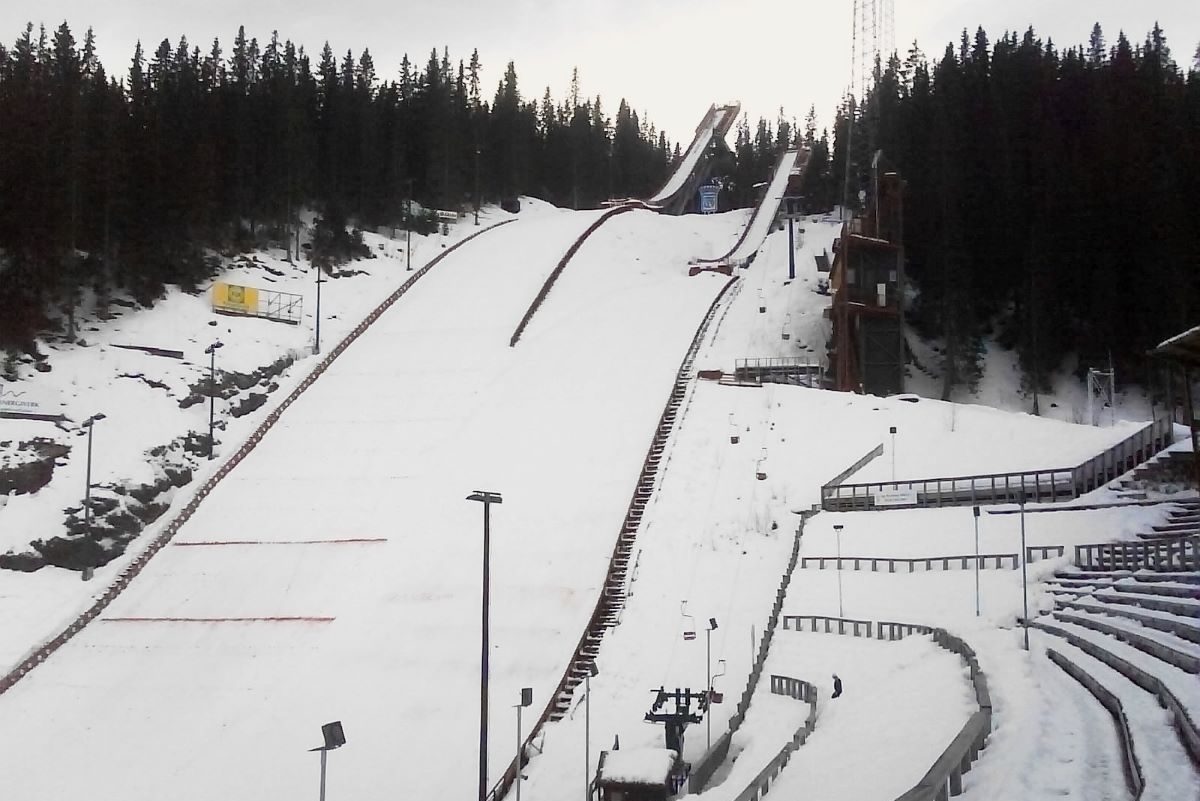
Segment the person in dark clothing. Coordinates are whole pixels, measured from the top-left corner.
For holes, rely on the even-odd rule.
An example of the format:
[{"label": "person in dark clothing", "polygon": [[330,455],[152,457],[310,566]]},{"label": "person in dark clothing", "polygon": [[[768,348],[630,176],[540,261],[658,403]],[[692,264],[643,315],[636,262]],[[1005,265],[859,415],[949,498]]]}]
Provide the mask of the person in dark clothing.
[{"label": "person in dark clothing", "polygon": [[833,692],[831,698],[838,698],[842,693],[842,682],[837,674],[833,674]]}]

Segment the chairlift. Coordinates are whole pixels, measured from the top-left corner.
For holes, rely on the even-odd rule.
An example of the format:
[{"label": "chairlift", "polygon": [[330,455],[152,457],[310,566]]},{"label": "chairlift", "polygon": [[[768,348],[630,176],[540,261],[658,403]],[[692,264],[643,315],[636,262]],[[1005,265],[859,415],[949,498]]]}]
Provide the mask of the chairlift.
[{"label": "chairlift", "polygon": [[787,314],[782,328],[781,333],[782,340],[786,341],[790,340],[791,335],[787,328],[790,326],[790,314]]},{"label": "chairlift", "polygon": [[728,417],[731,430],[730,439],[731,444],[737,444],[740,440],[740,436],[738,433],[737,425],[731,412]]},{"label": "chairlift", "polygon": [[758,290],[759,310],[760,313],[765,313],[766,311],[765,299],[761,289]]},{"label": "chairlift", "polygon": [[695,621],[694,617],[686,612],[687,600],[681,601],[681,615],[685,620],[684,624],[683,639],[686,641],[691,641],[696,639],[697,633],[695,629]]},{"label": "chairlift", "polygon": [[[716,690],[710,685],[709,692],[709,698],[710,704],[718,704],[723,703],[723,693]],[[719,672],[712,675],[713,682],[726,674],[726,660],[721,658],[718,662]]]},{"label": "chairlift", "polygon": [[765,464],[767,457],[767,450],[764,446],[761,451],[761,455],[756,464],[756,476],[757,480],[765,480],[767,476],[765,469]]}]

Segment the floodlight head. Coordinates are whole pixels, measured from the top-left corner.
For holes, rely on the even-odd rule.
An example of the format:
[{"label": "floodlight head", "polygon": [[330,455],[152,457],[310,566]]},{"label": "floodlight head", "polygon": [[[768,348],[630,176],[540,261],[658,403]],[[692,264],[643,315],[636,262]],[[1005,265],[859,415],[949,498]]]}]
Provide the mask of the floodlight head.
[{"label": "floodlight head", "polygon": [[833,527],[835,531],[840,531],[844,528],[843,524],[834,524]]},{"label": "floodlight head", "polygon": [[323,725],[321,728],[325,750],[332,750],[344,745],[346,741],[343,730],[342,725],[340,721],[335,721]]},{"label": "floodlight head", "polygon": [[480,502],[487,504],[494,503],[501,504],[502,500],[500,493],[488,491],[475,490],[474,492],[466,497],[466,500]]},{"label": "floodlight head", "polygon": [[589,663],[588,672],[589,670],[589,677],[593,677],[598,676],[599,672],[597,664],[593,661],[594,662]]},{"label": "floodlight head", "polygon": [[889,428],[889,433],[893,435],[897,433],[897,429],[896,426],[892,426],[890,427]]},{"label": "floodlight head", "polygon": [[211,354],[222,347],[224,343],[218,340],[217,340],[204,349],[204,354]]},{"label": "floodlight head", "polygon": [[106,415],[103,413],[96,413],[82,422],[81,425],[84,427],[91,427],[96,422],[105,419]]},{"label": "floodlight head", "polygon": [[973,514],[975,518],[981,517],[980,516],[980,507],[977,505],[973,507]]},{"label": "floodlight head", "polygon": [[710,625],[710,630],[715,630],[719,627],[716,620],[714,617],[710,617],[709,621]]},{"label": "floodlight head", "polygon": [[531,705],[533,701],[533,689],[527,687],[521,689],[520,707],[527,707]]}]

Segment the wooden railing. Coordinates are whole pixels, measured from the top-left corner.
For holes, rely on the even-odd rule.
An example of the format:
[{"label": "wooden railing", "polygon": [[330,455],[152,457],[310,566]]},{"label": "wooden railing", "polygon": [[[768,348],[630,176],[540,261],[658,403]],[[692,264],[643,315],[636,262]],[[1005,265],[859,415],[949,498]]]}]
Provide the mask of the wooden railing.
[{"label": "wooden railing", "polygon": [[1122,754],[1122,764],[1127,786],[1133,798],[1141,798],[1145,783],[1140,763],[1136,755],[1126,714],[1119,698],[1088,673],[1054,649],[1046,648],[1046,656],[1087,689],[1109,712],[1113,719]]},{"label": "wooden railing", "polygon": [[771,675],[770,680],[770,691],[775,694],[786,695],[809,704],[809,711],[804,722],[796,731],[793,736],[735,799],[735,801],[756,801],[768,792],[773,781],[788,763],[793,752],[803,745],[815,728],[817,717],[817,688],[810,683],[800,679],[777,675]]},{"label": "wooden railing", "polygon": [[1193,536],[1188,538],[1083,544],[1075,546],[1075,564],[1082,570],[1200,570],[1200,536]]},{"label": "wooden railing", "polygon": [[748,678],[734,715],[730,719],[727,730],[693,766],[688,783],[688,793],[697,793],[703,790],[717,769],[725,761],[732,737],[740,727],[751,704],[755,690],[761,678],[766,659],[776,626],[780,619],[783,602],[797,562],[805,523],[811,512],[801,513],[801,519],[795,535],[791,556],[782,578]]},{"label": "wooden railing", "polygon": [[899,797],[897,801],[943,801],[949,796],[962,794],[962,778],[985,745],[991,730],[992,704],[986,676],[980,667],[975,652],[962,640],[943,629],[919,624],[888,621],[877,622],[820,616],[805,616],[789,615],[782,618],[784,629],[806,630],[871,637],[873,628],[879,640],[896,640],[915,635],[931,635],[937,645],[958,655],[967,666],[976,697],[977,709],[918,783]]},{"label": "wooden railing", "polygon": [[476,232],[451,246],[417,271],[371,312],[319,362],[303,380],[256,428],[243,443],[218,469],[215,474],[201,484],[190,501],[171,518],[143,551],[120,571],[115,581],[82,613],[53,638],[36,649],[0,679],[0,695],[5,692],[99,616],[148,564],[151,558],[170,542],[182,526],[189,520],[201,503],[232,470],[254,449],[287,409],[327,370],[338,357],[425,274],[453,252],[477,237],[512,221],[507,220]]},{"label": "wooden railing", "polygon": [[1032,620],[1030,625],[1061,637],[1089,655],[1099,660],[1118,672],[1140,687],[1158,698],[1159,703],[1171,713],[1181,743],[1194,762],[1200,765],[1200,731],[1187,708],[1160,678],[1110,651],[1101,645],[1054,624],[1048,623],[1043,619]]},{"label": "wooden railing", "polygon": [[[886,568],[886,572],[895,573],[897,564],[908,569],[900,572],[919,572],[918,567],[927,572],[938,570],[970,569],[977,564],[982,569],[1017,569],[1020,564],[1019,554],[1013,553],[998,554],[972,554],[917,557],[809,556],[800,558],[799,568],[804,569],[814,566],[818,569],[825,569],[827,563],[836,569],[866,570],[872,572],[880,572]],[[1058,545],[1027,546],[1025,559],[1029,562],[1064,556],[1066,546]]]},{"label": "wooden railing", "polygon": [[1137,432],[1077,466],[1060,468],[895,481],[846,484],[834,481],[822,486],[822,508],[827,511],[860,511],[884,508],[875,503],[878,494],[913,493],[912,507],[942,507],[1017,502],[1023,497],[1030,502],[1060,502],[1074,499],[1116,478],[1173,443],[1173,424],[1167,418],[1151,422]]}]

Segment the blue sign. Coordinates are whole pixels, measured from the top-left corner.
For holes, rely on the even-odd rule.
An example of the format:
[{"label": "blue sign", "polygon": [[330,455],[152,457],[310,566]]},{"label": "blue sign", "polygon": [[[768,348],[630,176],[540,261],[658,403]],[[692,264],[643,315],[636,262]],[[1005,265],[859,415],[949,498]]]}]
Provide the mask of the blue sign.
[{"label": "blue sign", "polygon": [[718,198],[721,186],[715,184],[704,185],[699,188],[700,200],[700,211],[704,214],[710,214],[715,213],[718,209]]}]

